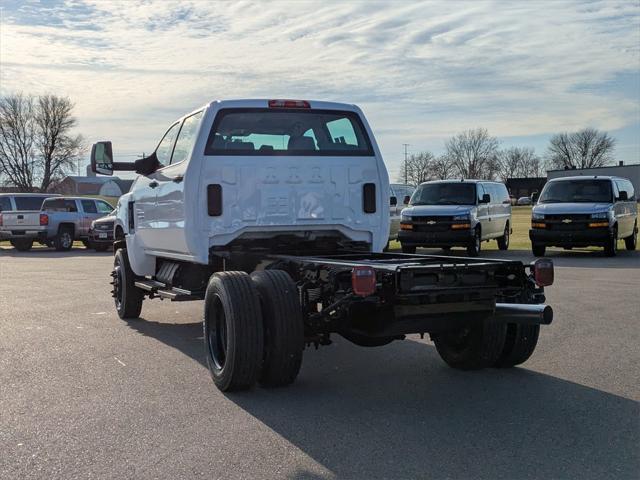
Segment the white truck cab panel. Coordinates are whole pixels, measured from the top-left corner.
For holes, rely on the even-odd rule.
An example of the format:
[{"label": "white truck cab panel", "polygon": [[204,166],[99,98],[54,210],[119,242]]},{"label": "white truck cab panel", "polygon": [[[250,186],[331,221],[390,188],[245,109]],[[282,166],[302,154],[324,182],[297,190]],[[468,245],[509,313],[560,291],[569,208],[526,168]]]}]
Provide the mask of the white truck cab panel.
[{"label": "white truck cab panel", "polygon": [[[151,174],[139,176],[128,194],[120,199],[117,215],[123,225],[133,225],[126,238],[132,268],[138,275],[154,275],[156,257],[208,264],[211,248],[221,248],[238,241],[254,246],[276,236],[292,236],[307,240],[332,236],[369,245],[371,251],[381,252],[387,242],[389,229],[388,195],[389,187],[388,175],[373,134],[360,109],[352,105],[324,102],[303,102],[304,106],[275,106],[268,100],[213,101],[170,125],[155,151],[161,166]],[[208,207],[211,188],[218,191],[221,212],[211,212]],[[374,190],[374,200],[365,199]]]}]

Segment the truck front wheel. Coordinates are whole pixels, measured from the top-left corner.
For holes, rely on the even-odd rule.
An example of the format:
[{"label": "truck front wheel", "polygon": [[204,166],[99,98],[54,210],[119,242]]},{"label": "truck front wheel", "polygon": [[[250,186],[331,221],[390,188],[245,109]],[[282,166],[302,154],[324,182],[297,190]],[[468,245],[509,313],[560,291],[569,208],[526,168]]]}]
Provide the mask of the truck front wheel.
[{"label": "truck front wheel", "polygon": [[304,346],[304,328],[298,292],[296,285],[288,274],[281,270],[267,270],[252,273],[251,277],[258,291],[262,313],[264,332],[264,357],[259,382],[266,387],[274,387],[287,385],[293,382],[298,375],[301,365]]},{"label": "truck front wheel", "polygon": [[507,331],[503,351],[493,367],[502,368],[509,368],[523,363],[530,358],[536,348],[540,329],[540,325],[529,325],[507,324]]},{"label": "truck front wheel", "polygon": [[487,317],[463,328],[444,333],[433,335],[433,340],[440,356],[450,367],[463,370],[475,370],[489,367],[495,364],[503,352],[507,329],[505,324],[495,322],[492,317]]},{"label": "truck front wheel", "polygon": [[264,338],[261,308],[258,293],[254,283],[245,272],[229,271],[215,274],[210,278],[205,294],[204,331],[204,340],[207,363],[214,382],[221,391],[236,391],[250,388],[257,380],[262,366],[264,347]]},{"label": "truck front wheel", "polygon": [[625,238],[625,246],[627,250],[631,251],[636,250],[637,244],[637,239],[638,227],[635,223],[634,228],[632,234],[628,237]]},{"label": "truck front wheel", "polygon": [[112,283],[113,287],[112,294],[114,298],[117,312],[121,319],[127,319],[138,318],[140,315],[144,298],[143,291],[135,286],[135,275],[130,266],[126,250],[122,249],[118,249],[114,258],[114,269],[111,274],[113,279]]}]

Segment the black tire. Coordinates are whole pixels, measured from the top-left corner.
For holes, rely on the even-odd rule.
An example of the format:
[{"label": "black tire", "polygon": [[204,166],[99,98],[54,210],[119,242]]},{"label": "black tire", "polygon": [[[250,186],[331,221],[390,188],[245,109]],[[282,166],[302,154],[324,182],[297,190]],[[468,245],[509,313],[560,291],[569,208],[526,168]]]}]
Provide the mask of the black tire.
[{"label": "black tire", "polygon": [[416,246],[410,245],[401,244],[402,253],[411,254],[415,254],[416,252]]},{"label": "black tire", "polygon": [[54,238],[54,246],[57,251],[68,251],[72,249],[74,238],[73,227],[61,226],[59,229],[57,234]]},{"label": "black tire", "polygon": [[298,292],[296,285],[287,273],[281,270],[267,270],[253,273],[251,277],[257,289],[262,313],[264,332],[264,356],[259,380],[260,384],[266,387],[276,387],[291,384],[296,378],[301,367],[304,344],[304,327]]},{"label": "black tire", "polygon": [[546,246],[544,245],[532,244],[532,252],[534,256],[539,257],[543,257],[545,254],[546,250]]},{"label": "black tire", "polygon": [[507,331],[503,351],[493,367],[502,368],[509,368],[523,363],[531,357],[536,347],[539,335],[540,325],[529,325],[507,324]]},{"label": "black tire", "polygon": [[481,232],[480,227],[476,227],[474,231],[474,235],[472,239],[467,247],[467,252],[468,256],[473,257],[477,257],[481,250]]},{"label": "black tire", "polygon": [[245,272],[228,271],[212,275],[207,286],[205,298],[204,329],[204,340],[207,363],[214,383],[222,391],[235,391],[247,389],[254,385],[260,374],[263,359],[264,343],[263,326],[260,302],[255,284]]},{"label": "black tire", "polygon": [[508,249],[510,240],[510,226],[508,222],[507,221],[503,235],[503,236],[498,238],[497,241],[498,246],[499,250],[505,251]]},{"label": "black tire", "polygon": [[495,322],[491,315],[467,327],[453,331],[434,335],[433,339],[437,350],[442,359],[452,368],[463,370],[475,370],[489,367],[495,364],[503,352],[507,329],[505,324]]},{"label": "black tire", "polygon": [[91,242],[89,240],[85,239],[80,241],[82,242],[84,247],[88,249],[92,248]]},{"label": "black tire", "polygon": [[114,256],[114,269],[111,275],[113,278],[113,288],[112,293],[118,315],[121,319],[132,319],[139,318],[141,311],[144,298],[144,292],[135,285],[135,274],[131,269],[126,249],[118,249]]},{"label": "black tire", "polygon": [[609,257],[613,257],[617,255],[617,227],[614,226],[612,233],[604,247],[604,251],[605,255]]},{"label": "black tire", "polygon": [[630,236],[625,238],[624,240],[625,242],[625,246],[626,250],[632,251],[636,250],[637,246],[637,236],[638,230],[637,223],[636,225],[635,223],[633,232]]},{"label": "black tire", "polygon": [[31,249],[33,245],[33,239],[25,239],[21,238],[19,239],[11,239],[10,242],[11,244],[16,250],[21,251],[27,251]]}]

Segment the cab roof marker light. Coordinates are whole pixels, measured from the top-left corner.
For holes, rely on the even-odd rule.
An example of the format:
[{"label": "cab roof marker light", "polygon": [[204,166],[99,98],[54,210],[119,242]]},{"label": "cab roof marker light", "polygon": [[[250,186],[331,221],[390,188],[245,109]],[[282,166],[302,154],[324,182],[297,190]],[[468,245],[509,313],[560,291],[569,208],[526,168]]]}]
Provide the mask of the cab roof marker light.
[{"label": "cab roof marker light", "polygon": [[281,99],[273,99],[268,101],[269,108],[311,108],[309,101],[303,100]]}]

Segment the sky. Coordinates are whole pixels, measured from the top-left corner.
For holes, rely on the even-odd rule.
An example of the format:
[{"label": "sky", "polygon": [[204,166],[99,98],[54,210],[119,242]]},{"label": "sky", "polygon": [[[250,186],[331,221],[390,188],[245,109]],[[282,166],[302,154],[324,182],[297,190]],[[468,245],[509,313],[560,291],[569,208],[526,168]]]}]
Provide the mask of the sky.
[{"label": "sky", "polygon": [[640,163],[640,0],[611,1],[426,1],[321,1],[257,2],[57,0],[1,0],[0,5],[0,95],[56,93],[73,99],[79,130],[89,141],[112,140],[116,159],[152,151],[171,121],[214,99],[251,98],[294,98],[356,103],[365,111],[393,179],[398,175],[406,142],[410,154],[425,150],[442,154],[447,138],[469,128],[484,127],[505,146],[527,146],[544,156],[550,134],[590,127],[608,131],[617,141],[615,157],[627,163]]}]

